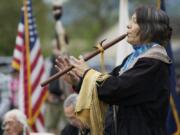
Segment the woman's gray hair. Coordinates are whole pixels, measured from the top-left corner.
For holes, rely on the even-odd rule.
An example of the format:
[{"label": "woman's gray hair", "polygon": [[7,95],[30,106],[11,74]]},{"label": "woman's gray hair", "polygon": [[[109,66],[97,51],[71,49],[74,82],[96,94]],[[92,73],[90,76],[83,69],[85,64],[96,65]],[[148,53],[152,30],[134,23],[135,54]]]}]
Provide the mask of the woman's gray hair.
[{"label": "woman's gray hair", "polygon": [[72,105],[74,109],[77,101],[78,95],[79,94],[74,93],[70,95],[69,95],[64,102],[64,110],[67,106],[68,108],[71,104]]},{"label": "woman's gray hair", "polygon": [[140,39],[142,42],[145,41],[154,42],[159,44],[163,46],[166,46],[171,38],[172,30],[171,26],[170,28],[169,18],[167,14],[163,11],[155,7],[149,6],[139,6],[135,11],[136,16],[138,25],[140,26]]},{"label": "woman's gray hair", "polygon": [[23,135],[26,135],[26,131],[27,132],[29,128],[28,129],[27,119],[24,113],[23,114],[20,110],[16,109],[14,109],[9,111],[5,114],[4,118],[6,118],[13,115],[14,116],[16,117],[17,121],[21,123],[23,126]]}]

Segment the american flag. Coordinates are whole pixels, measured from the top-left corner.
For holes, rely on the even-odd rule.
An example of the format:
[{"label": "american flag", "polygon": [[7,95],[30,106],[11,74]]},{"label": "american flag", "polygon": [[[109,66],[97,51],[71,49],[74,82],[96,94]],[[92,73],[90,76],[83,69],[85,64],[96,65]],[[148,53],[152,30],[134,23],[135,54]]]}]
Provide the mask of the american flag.
[{"label": "american flag", "polygon": [[47,96],[47,87],[41,88],[40,83],[46,79],[45,71],[44,62],[41,52],[40,45],[40,43],[36,29],[35,20],[32,14],[32,4],[31,0],[24,0],[24,6],[22,7],[21,14],[21,20],[18,26],[18,34],[16,40],[16,45],[15,47],[13,59],[12,66],[20,71],[19,94],[19,107],[26,115],[28,119],[28,123],[30,127],[34,132],[38,131],[39,132],[43,132],[45,128],[44,127],[44,109],[43,105],[45,100]]}]

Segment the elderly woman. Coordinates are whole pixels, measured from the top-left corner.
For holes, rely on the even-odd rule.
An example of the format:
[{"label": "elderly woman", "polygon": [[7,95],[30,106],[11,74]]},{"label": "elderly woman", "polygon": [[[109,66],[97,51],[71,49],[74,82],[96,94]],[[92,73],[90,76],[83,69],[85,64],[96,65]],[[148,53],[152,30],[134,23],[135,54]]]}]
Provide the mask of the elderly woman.
[{"label": "elderly woman", "polygon": [[53,135],[55,134],[47,133],[30,133],[29,131],[28,122],[27,124],[27,119],[24,113],[21,113],[23,112],[17,109],[13,109],[9,111],[5,114],[3,122],[2,128],[4,131],[3,135]]},{"label": "elderly woman", "polygon": [[96,89],[99,100],[110,105],[116,105],[118,109],[117,110],[117,135],[166,135],[166,129],[165,122],[167,114],[167,109],[169,101],[170,84],[169,81],[168,66],[170,65],[171,61],[168,56],[164,47],[166,46],[170,39],[172,30],[169,24],[169,19],[166,13],[153,7],[138,7],[135,11],[127,27],[127,41],[134,47],[134,52],[125,58],[122,64],[114,69],[103,81],[99,81],[98,78],[103,76],[100,72],[97,76],[97,71],[90,68],[86,65],[83,59],[77,60],[79,59],[72,58],[68,60],[58,56],[56,67],[61,70],[72,64],[75,68],[63,77],[66,81],[74,85],[77,85],[77,83],[81,86],[80,93],[81,93],[84,83],[92,84],[92,79],[88,79],[90,75],[90,77],[94,77],[96,80]]},{"label": "elderly woman", "polygon": [[2,127],[3,131],[4,129],[4,134],[2,135],[27,135],[29,129],[28,128],[26,116],[19,110],[18,109],[14,109],[9,111],[5,114]]}]

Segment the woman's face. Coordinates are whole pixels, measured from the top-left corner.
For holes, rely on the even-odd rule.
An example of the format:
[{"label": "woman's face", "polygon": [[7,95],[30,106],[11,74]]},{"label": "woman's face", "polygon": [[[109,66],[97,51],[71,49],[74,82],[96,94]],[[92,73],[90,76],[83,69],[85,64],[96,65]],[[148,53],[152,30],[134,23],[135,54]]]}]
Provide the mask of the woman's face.
[{"label": "woman's face", "polygon": [[133,15],[130,21],[129,20],[129,24],[127,26],[127,30],[128,28],[127,32],[128,36],[127,34],[127,42],[133,45],[139,44],[140,42],[140,36],[139,35],[140,27],[137,23],[136,14],[133,14]]},{"label": "woman's face", "polygon": [[6,116],[3,122],[2,129],[4,130],[4,134],[2,135],[20,135],[23,131],[23,125],[17,120],[16,115],[15,117],[13,113],[11,116],[10,114],[7,118]]}]

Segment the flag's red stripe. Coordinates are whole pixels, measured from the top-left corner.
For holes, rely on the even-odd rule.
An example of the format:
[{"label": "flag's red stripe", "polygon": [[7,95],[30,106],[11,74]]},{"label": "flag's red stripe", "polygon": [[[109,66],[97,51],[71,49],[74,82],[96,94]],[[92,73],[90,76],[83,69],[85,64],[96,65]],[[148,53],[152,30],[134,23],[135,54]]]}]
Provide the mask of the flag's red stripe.
[{"label": "flag's red stripe", "polygon": [[23,33],[22,32],[18,32],[18,36],[16,37],[19,37],[23,39]]},{"label": "flag's red stripe", "polygon": [[41,112],[40,113],[38,117],[39,120],[43,126],[45,125],[44,122],[44,118]]},{"label": "flag's red stripe", "polygon": [[32,113],[34,114],[38,111],[42,104],[44,97],[45,96],[47,92],[47,88],[45,86],[41,91],[41,92],[37,101],[36,102],[36,103],[33,107]]},{"label": "flag's red stripe", "polygon": [[35,89],[36,91],[37,86],[41,84],[40,83],[42,76],[44,73],[44,67],[43,65],[37,75],[37,77],[32,85],[32,93],[33,93]]},{"label": "flag's red stripe", "polygon": [[35,123],[31,126],[31,129],[35,132],[37,132],[38,131]]},{"label": "flag's red stripe", "polygon": [[17,50],[20,52],[22,51],[22,46],[17,44],[15,48]]},{"label": "flag's red stripe", "polygon": [[40,57],[41,53],[40,49],[39,49],[37,54],[32,64],[31,65],[31,73],[33,71],[38,62],[38,60]]}]

